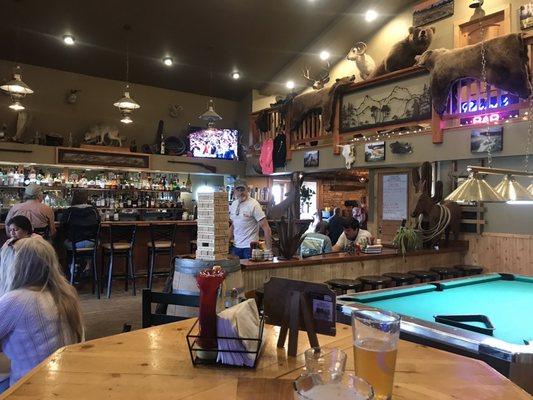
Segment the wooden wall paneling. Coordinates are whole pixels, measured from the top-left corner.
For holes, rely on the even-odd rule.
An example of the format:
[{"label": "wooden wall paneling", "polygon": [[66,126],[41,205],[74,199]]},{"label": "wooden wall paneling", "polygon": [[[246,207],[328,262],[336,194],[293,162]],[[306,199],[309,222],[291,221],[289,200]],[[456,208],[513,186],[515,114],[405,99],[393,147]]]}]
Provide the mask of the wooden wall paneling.
[{"label": "wooden wall paneling", "polygon": [[507,5],[497,9],[489,10],[485,16],[475,19],[470,19],[454,25],[454,47],[457,48],[466,46],[466,45],[478,43],[482,40],[481,29],[483,27],[484,38],[489,39],[511,33],[511,5]]},{"label": "wooden wall paneling", "polygon": [[469,241],[469,249],[465,257],[465,263],[479,265],[485,268],[486,272],[503,272],[533,276],[533,235],[527,235],[486,232],[481,235],[469,234],[463,235],[463,239]]}]

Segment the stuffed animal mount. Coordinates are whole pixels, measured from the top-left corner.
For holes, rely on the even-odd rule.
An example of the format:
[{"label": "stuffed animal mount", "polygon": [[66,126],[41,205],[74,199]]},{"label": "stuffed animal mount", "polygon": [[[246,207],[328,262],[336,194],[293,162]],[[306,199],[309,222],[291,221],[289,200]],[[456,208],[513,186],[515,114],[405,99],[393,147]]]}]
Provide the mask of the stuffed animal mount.
[{"label": "stuffed animal mount", "polygon": [[346,169],[350,169],[355,165],[356,157],[356,146],[353,142],[352,144],[336,145],[341,148],[342,148],[341,153],[345,160],[345,165]]},{"label": "stuffed animal mount", "polygon": [[305,78],[307,82],[311,83],[311,87],[315,90],[319,90],[325,87],[326,84],[330,81],[329,68],[329,63],[328,63],[326,68],[322,68],[322,74],[316,77],[312,77],[311,78],[309,69],[307,68],[303,71],[302,72],[303,77]]},{"label": "stuffed animal mount", "polygon": [[122,147],[122,144],[125,138],[119,134],[118,128],[105,125],[101,124],[98,124],[91,127],[85,134],[84,139],[84,143],[91,144],[107,146]]},{"label": "stuffed animal mount", "polygon": [[363,42],[357,42],[350,50],[346,57],[346,59],[350,61],[354,61],[357,69],[356,75],[360,75],[361,80],[366,80],[373,74],[376,69],[376,63],[370,55],[366,54],[367,48],[367,44]]},{"label": "stuffed animal mount", "polygon": [[[479,43],[451,50],[442,48],[425,52],[417,58],[417,65],[430,71],[430,81],[433,106],[436,112],[441,116],[446,110],[447,100],[454,83],[461,79],[472,78],[482,81],[482,58],[481,53],[482,43]],[[515,33],[484,41],[486,66],[486,79],[488,84],[502,90],[507,91],[522,98],[528,98],[531,94],[531,85],[528,81],[529,72],[527,48],[522,35]]]}]

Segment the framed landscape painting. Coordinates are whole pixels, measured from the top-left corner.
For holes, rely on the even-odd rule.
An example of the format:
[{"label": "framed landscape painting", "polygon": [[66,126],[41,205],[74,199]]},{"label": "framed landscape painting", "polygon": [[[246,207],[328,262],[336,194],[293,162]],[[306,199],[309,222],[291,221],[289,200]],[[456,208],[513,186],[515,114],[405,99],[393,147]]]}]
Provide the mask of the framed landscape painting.
[{"label": "framed landscape painting", "polygon": [[415,6],[413,10],[413,26],[417,27],[420,26],[427,25],[436,21],[452,16],[454,13],[454,0],[427,0]]},{"label": "framed landscape painting", "polygon": [[385,160],[385,141],[370,143],[365,144],[365,162],[377,162]]}]

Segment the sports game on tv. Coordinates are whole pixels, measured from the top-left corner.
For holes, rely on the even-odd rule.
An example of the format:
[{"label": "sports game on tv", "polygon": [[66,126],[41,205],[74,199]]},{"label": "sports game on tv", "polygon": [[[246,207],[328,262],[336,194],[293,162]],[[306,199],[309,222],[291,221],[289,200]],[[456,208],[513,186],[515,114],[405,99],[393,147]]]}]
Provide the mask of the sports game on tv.
[{"label": "sports game on tv", "polygon": [[190,151],[194,157],[215,158],[233,160],[238,160],[238,131],[229,129],[204,129],[189,133],[189,137]]}]

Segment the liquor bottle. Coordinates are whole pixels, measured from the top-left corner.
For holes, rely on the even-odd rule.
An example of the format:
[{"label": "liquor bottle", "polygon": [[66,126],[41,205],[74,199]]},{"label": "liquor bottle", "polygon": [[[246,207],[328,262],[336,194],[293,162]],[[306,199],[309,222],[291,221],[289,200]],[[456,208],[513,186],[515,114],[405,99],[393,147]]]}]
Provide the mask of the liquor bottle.
[{"label": "liquor bottle", "polygon": [[187,191],[192,192],[192,183],[191,179],[190,174],[188,174],[187,179],[185,186]]},{"label": "liquor bottle", "polygon": [[128,196],[127,199],[127,207],[132,207],[132,200],[130,196]]},{"label": "liquor bottle", "polygon": [[115,207],[114,210],[113,219],[114,221],[118,221],[119,219],[119,211],[118,207]]}]

